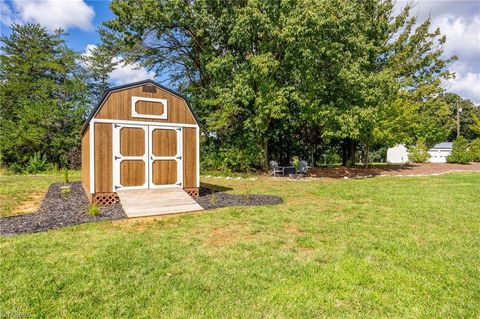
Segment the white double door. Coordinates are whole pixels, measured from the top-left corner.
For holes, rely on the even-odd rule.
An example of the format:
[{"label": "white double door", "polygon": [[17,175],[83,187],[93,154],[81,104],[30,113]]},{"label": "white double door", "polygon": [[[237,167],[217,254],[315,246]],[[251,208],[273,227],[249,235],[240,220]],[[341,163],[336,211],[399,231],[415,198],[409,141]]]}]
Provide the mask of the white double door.
[{"label": "white double door", "polygon": [[181,187],[183,179],[182,144],[182,129],[178,127],[172,127],[153,125],[148,125],[114,124],[113,133],[113,185],[114,191],[118,191],[130,189],[163,188],[161,187]]}]

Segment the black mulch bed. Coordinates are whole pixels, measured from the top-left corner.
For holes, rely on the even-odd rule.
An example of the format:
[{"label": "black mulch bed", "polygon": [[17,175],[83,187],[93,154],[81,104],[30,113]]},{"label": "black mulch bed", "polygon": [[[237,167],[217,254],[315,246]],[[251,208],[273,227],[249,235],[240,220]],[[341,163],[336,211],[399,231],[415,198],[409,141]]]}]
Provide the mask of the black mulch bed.
[{"label": "black mulch bed", "polygon": [[200,186],[200,196],[195,199],[199,205],[206,209],[211,209],[232,206],[251,206],[274,205],[282,203],[282,199],[280,197],[269,195],[241,195],[229,194],[222,191],[224,190],[215,191],[211,188]]},{"label": "black mulch bed", "polygon": [[89,204],[80,182],[70,183],[71,188],[71,192],[67,194],[61,195],[60,188],[64,183],[56,183],[51,185],[43,200],[40,208],[34,213],[0,218],[0,235],[11,235],[21,233],[39,232],[54,228],[70,225],[74,225],[88,222],[104,220],[110,220],[126,218],[123,209],[120,204],[101,206],[101,214],[97,216],[90,216],[86,213]]},{"label": "black mulch bed", "polygon": [[[63,183],[56,183],[51,185],[43,200],[40,208],[34,213],[0,218],[0,235],[11,235],[23,233],[28,233],[39,232],[59,227],[73,225],[102,220],[114,220],[127,218],[120,204],[100,206],[101,214],[97,216],[89,216],[87,213],[89,203],[80,182],[74,182],[69,184],[72,192],[62,195],[60,190]],[[236,195],[223,192],[230,189],[225,188],[210,187],[214,185],[207,185],[200,188],[200,195],[196,200],[205,210],[231,206],[250,206],[273,205],[282,203],[281,197],[266,195]]]}]

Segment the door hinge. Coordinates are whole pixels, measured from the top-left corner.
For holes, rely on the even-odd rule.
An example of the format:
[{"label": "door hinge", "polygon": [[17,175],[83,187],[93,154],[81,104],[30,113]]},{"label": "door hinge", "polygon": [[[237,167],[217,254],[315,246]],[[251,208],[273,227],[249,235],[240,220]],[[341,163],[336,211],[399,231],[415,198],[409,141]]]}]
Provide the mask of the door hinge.
[{"label": "door hinge", "polygon": [[115,161],[116,160],[120,160],[122,158],[119,156],[114,156]]},{"label": "door hinge", "polygon": [[117,128],[122,126],[119,124],[114,124],[114,128]]},{"label": "door hinge", "polygon": [[182,156],[176,156],[176,160],[177,159],[181,160],[182,158]]},{"label": "door hinge", "polygon": [[176,185],[181,186],[181,182],[177,182]]},{"label": "door hinge", "polygon": [[114,186],[115,190],[122,188],[121,187],[121,186],[114,185],[116,186]]},{"label": "door hinge", "polygon": [[177,131],[181,131],[181,128],[176,128]]}]

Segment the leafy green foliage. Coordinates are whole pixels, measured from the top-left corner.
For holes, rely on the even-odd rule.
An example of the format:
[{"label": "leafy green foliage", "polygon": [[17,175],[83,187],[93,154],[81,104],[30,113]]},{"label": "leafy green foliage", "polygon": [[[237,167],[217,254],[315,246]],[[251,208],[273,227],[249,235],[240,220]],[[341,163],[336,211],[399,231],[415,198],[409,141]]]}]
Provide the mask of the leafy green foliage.
[{"label": "leafy green foliage", "polygon": [[69,174],[68,169],[65,169],[64,172],[64,183],[68,184],[70,180],[69,179]]},{"label": "leafy green foliage", "polygon": [[103,93],[109,86],[109,75],[115,68],[118,64],[118,60],[114,58],[114,54],[106,45],[92,46],[89,51],[82,58],[85,64],[85,68],[88,76],[87,84],[92,104],[98,101]]},{"label": "leafy green foliage", "polygon": [[460,136],[455,139],[451,155],[448,156],[447,159],[448,162],[455,163],[466,164],[472,161],[472,155],[469,150],[469,145],[467,139],[462,136]]},{"label": "leafy green foliage", "polygon": [[91,203],[88,208],[87,213],[89,216],[99,216],[101,214],[101,210],[100,209],[96,203]]},{"label": "leafy green foliage", "polygon": [[79,66],[77,62],[78,55],[72,50],[66,47],[62,29],[51,33],[44,28],[37,24],[20,25],[15,24],[11,25],[11,34],[1,36],[0,75],[2,79],[0,83],[0,153],[3,164],[24,168],[36,152],[46,157],[46,161],[68,166],[68,154],[80,145],[80,138],[79,133],[86,103],[86,86]]},{"label": "leafy green foliage", "polygon": [[470,151],[472,159],[472,161],[479,162],[480,162],[480,138],[477,138],[470,143]]},{"label": "leafy green foliage", "polygon": [[36,152],[29,158],[25,168],[25,172],[29,174],[33,174],[47,170],[49,166],[45,154],[41,154],[38,152]]},{"label": "leafy green foliage", "polygon": [[300,165],[300,160],[298,156],[294,156],[292,159],[291,163],[292,165],[295,169],[296,170],[298,170]]},{"label": "leafy green foliage", "polygon": [[[480,136],[480,121],[479,117],[475,114],[472,114],[472,123],[470,126],[471,131],[472,131],[477,135],[475,136]],[[477,109],[480,109],[478,106]]]},{"label": "leafy green foliage", "polygon": [[426,162],[429,158],[428,148],[425,141],[425,138],[419,138],[417,141],[415,146],[413,146],[409,147],[408,151],[408,155],[409,161],[416,163],[422,163]]},{"label": "leafy green foliage", "polygon": [[442,59],[442,49],[445,39],[438,29],[431,31],[431,19],[418,23],[410,13],[410,5],[395,16],[393,1],[370,0],[364,1],[316,0],[306,1],[265,1],[261,0],[224,2],[203,0],[195,1],[113,0],[110,6],[114,16],[101,31],[103,41],[130,62],[139,62],[160,74],[171,74],[170,80],[190,97],[205,133],[206,167],[239,170],[265,166],[270,158],[285,163],[294,155],[316,162],[321,153],[319,145],[332,142],[345,148],[343,162],[354,162],[356,147],[361,145],[366,151],[365,161],[371,148],[399,143],[410,143],[424,135],[429,144],[445,139],[451,120],[449,105],[439,97],[442,92],[441,81],[452,76],[447,67],[451,59]]}]

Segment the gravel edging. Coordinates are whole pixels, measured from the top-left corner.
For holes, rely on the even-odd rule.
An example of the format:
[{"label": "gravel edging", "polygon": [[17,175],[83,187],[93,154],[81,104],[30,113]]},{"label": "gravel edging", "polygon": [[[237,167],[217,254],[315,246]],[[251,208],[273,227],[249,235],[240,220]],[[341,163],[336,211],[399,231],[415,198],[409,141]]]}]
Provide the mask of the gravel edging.
[{"label": "gravel edging", "polygon": [[216,192],[209,188],[202,186],[200,188],[200,197],[195,198],[196,202],[206,210],[224,207],[235,206],[252,206],[275,205],[279,204],[283,202],[282,198],[276,196],[270,195],[238,195],[226,193],[222,191]]},{"label": "gravel edging", "polygon": [[101,215],[95,216],[91,216],[86,213],[89,205],[89,203],[80,182],[73,182],[69,184],[71,188],[71,192],[62,196],[60,190],[64,183],[55,183],[50,186],[45,196],[39,209],[34,213],[6,217],[0,218],[0,235],[11,235],[23,233],[34,233],[65,226],[74,225],[90,222],[104,220],[113,220],[127,218],[122,207],[119,203],[112,205],[100,206]]}]

